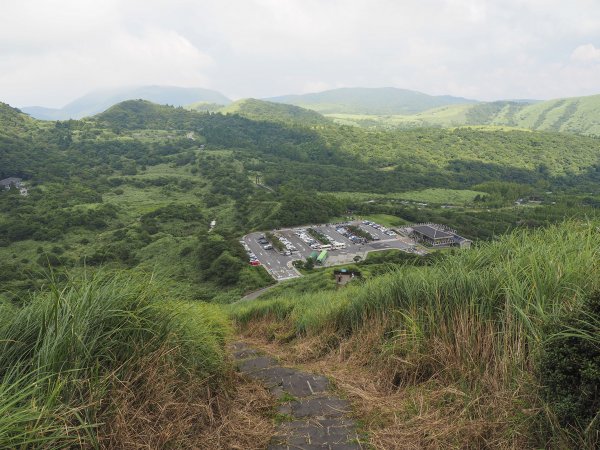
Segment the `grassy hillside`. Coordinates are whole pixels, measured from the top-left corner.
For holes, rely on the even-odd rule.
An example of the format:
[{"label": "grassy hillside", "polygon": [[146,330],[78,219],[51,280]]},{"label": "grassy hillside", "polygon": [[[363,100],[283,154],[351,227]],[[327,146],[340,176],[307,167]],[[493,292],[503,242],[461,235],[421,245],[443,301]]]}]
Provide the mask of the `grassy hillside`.
[{"label": "grassy hillside", "polygon": [[331,122],[320,114],[308,109],[301,108],[296,106],[253,99],[244,99],[233,103],[221,109],[220,112],[227,114],[237,114],[252,120],[279,122],[304,126],[308,126],[325,125]]},{"label": "grassy hillside", "polygon": [[594,135],[600,135],[600,95],[595,96],[581,97],[553,100],[529,106],[525,108],[516,115],[516,123],[520,126],[537,130],[548,130],[587,134]]},{"label": "grassy hillside", "polygon": [[600,132],[600,96],[587,96],[552,100],[530,104],[519,102],[504,101],[472,104],[449,105],[409,115],[376,115],[344,113],[326,114],[338,123],[364,127],[394,128],[435,127],[454,127],[468,125],[476,126],[507,127],[546,131],[557,131],[598,136]]},{"label": "grassy hillside", "polygon": [[[231,373],[226,359],[225,344],[230,332],[228,321],[221,311],[209,305],[183,303],[162,288],[159,281],[137,275],[98,273],[55,283],[16,306],[0,304],[0,394],[0,448],[112,448],[126,446],[156,448],[212,448],[218,442],[243,442],[230,430],[230,421],[242,405],[231,405]],[[211,402],[223,402],[220,408],[211,408]]]},{"label": "grassy hillside", "polygon": [[359,201],[370,202],[374,202],[378,199],[387,199],[440,204],[459,205],[473,204],[475,197],[488,195],[484,192],[468,190],[457,190],[436,188],[417,191],[412,191],[397,193],[389,193],[381,194],[354,192],[337,192],[331,193],[338,197],[346,199],[354,202]]},{"label": "grassy hillside", "polygon": [[[571,311],[580,309],[598,288],[598,250],[600,242],[596,223],[569,222],[562,225],[533,233],[518,232],[467,252],[447,256],[422,267],[405,264],[392,272],[340,290],[303,293],[292,286],[267,299],[235,305],[231,311],[241,330],[253,337],[282,345],[280,353],[295,361],[316,364],[348,392],[364,418],[374,447],[388,448],[400,442],[406,447],[492,447],[497,448],[582,447],[591,448],[600,438],[598,425],[593,423],[594,409],[600,406],[592,386],[588,403],[569,397],[580,389],[588,389],[584,367],[588,364],[592,379],[598,378],[598,363],[592,361],[600,352],[587,330],[600,330],[600,316],[596,305],[585,322],[572,322],[569,336],[582,336],[569,345],[590,351],[575,363],[581,370],[566,382],[558,376],[561,369],[546,371],[545,353],[571,338],[555,334],[549,326]],[[563,410],[565,405],[587,411],[583,422],[577,422]],[[554,360],[552,367],[559,368],[562,361]]]},{"label": "grassy hillside", "polygon": [[410,167],[414,170],[418,167],[432,175],[432,167],[442,168],[449,173],[463,171],[473,178],[478,176],[485,165],[491,170],[493,165],[497,165],[498,169],[511,167],[536,172],[542,165],[554,175],[561,175],[582,173],[598,162],[598,140],[593,138],[541,132],[535,133],[520,130],[450,129],[411,130],[384,132],[377,130],[369,131],[351,127],[338,129],[331,128],[321,131],[331,146],[337,146],[354,155],[368,161],[385,170],[381,172],[381,177],[397,172],[403,171]]},{"label": "grassy hillside", "polygon": [[22,113],[19,109],[11,107],[10,105],[0,102],[0,120],[2,124],[0,128],[0,133],[5,136],[10,136],[21,135],[31,130],[31,128],[35,127],[35,121],[26,115]]},{"label": "grassy hillside", "polygon": [[394,88],[340,88],[317,93],[276,97],[265,99],[274,102],[292,104],[317,111],[323,114],[345,113],[350,114],[412,114],[445,105],[468,103],[475,103],[471,100],[449,96],[431,96],[420,92]]}]

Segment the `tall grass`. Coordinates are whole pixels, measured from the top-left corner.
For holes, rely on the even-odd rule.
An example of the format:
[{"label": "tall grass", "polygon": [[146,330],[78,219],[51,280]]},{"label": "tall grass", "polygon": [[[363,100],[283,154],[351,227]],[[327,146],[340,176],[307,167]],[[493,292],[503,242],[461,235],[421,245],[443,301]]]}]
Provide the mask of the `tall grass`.
[{"label": "tall grass", "polygon": [[41,447],[56,448],[70,444],[75,439],[83,445],[99,445],[98,433],[111,419],[115,407],[110,397],[133,372],[145,370],[144,363],[151,360],[158,364],[170,361],[169,365],[187,379],[208,380],[216,384],[225,367],[223,348],[228,329],[224,318],[219,316],[215,309],[199,305],[194,308],[168,301],[157,282],[151,278],[122,273],[100,273],[93,276],[70,279],[64,284],[51,283],[47,290],[36,294],[21,307],[3,306],[0,321],[0,436],[0,448],[24,448],[37,441]]},{"label": "tall grass", "polygon": [[562,311],[577,307],[583,299],[600,286],[599,267],[600,233],[594,223],[569,222],[533,232],[519,231],[498,240],[438,261],[429,267],[399,267],[395,272],[375,278],[362,285],[351,286],[339,291],[297,296],[293,292],[272,300],[252,302],[236,305],[231,314],[242,328],[258,320],[279,320],[291,327],[298,336],[317,336],[331,333],[341,338],[364,334],[373,321],[385,324],[379,348],[361,349],[385,360],[395,384],[408,385],[432,376],[468,385],[477,390],[491,394],[496,389],[523,389],[523,384],[533,378],[537,354],[544,339],[544,325]]},{"label": "tall grass", "polygon": [[492,320],[505,332],[526,329],[526,338],[535,341],[540,339],[539,326],[546,316],[575,303],[600,284],[595,276],[600,266],[598,260],[600,234],[593,225],[572,222],[535,232],[516,232],[497,241],[444,259],[427,268],[401,267],[394,272],[374,279],[362,285],[339,291],[301,296],[291,293],[266,302],[260,301],[240,304],[232,309],[234,317],[242,324],[267,314],[285,315],[292,319],[300,333],[317,333],[326,327],[334,326],[337,331],[351,333],[361,328],[367,318],[389,316],[393,310],[412,311],[419,317],[418,322],[423,329],[433,332],[443,323],[451,323],[457,311],[468,311],[484,321]]}]

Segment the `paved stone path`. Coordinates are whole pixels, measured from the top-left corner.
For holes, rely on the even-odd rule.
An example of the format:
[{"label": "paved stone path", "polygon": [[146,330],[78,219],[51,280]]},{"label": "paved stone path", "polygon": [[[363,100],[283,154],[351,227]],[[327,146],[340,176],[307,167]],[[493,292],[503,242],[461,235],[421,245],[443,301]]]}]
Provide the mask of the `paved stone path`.
[{"label": "paved stone path", "polygon": [[233,344],[233,354],[240,372],[248,376],[262,381],[266,386],[281,402],[277,411],[281,420],[267,450],[310,450],[317,449],[340,450],[359,450],[363,448],[358,442],[355,422],[349,417],[350,407],[348,402],[330,393],[328,379],[323,376],[306,373],[295,369],[283,367],[273,358],[264,355],[241,342]]}]

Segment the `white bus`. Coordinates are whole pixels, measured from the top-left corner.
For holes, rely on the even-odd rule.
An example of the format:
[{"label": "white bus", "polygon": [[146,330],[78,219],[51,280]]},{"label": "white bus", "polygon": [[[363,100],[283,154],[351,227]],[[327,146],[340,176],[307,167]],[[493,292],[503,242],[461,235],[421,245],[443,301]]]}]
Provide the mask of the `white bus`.
[{"label": "white bus", "polygon": [[336,250],[339,249],[344,249],[346,248],[346,244],[345,243],[335,242],[334,244],[333,242],[332,248]]}]

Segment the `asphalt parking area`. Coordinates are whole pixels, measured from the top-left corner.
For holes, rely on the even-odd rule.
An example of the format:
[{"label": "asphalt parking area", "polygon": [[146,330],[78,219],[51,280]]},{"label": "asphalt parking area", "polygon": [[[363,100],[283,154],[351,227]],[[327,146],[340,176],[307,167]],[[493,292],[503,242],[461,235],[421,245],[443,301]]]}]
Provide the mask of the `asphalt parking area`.
[{"label": "asphalt parking area", "polygon": [[355,221],[350,224],[358,227],[372,235],[375,240],[367,242],[356,242],[356,236],[345,236],[337,230],[347,224],[325,224],[285,229],[274,230],[273,233],[288,242],[293,249],[291,255],[286,255],[273,248],[268,249],[268,245],[262,244],[258,241],[266,234],[262,232],[256,232],[244,236],[243,241],[248,252],[278,281],[299,277],[302,274],[293,267],[292,262],[299,259],[304,261],[314,252],[321,252],[321,249],[310,243],[311,237],[306,233],[302,233],[299,237],[300,230],[314,229],[332,242],[337,243],[337,248],[327,249],[328,257],[323,265],[330,266],[352,263],[357,256],[364,260],[369,252],[397,249],[403,251],[411,251],[415,244],[412,240],[406,237],[395,235],[391,236],[380,229]]}]

